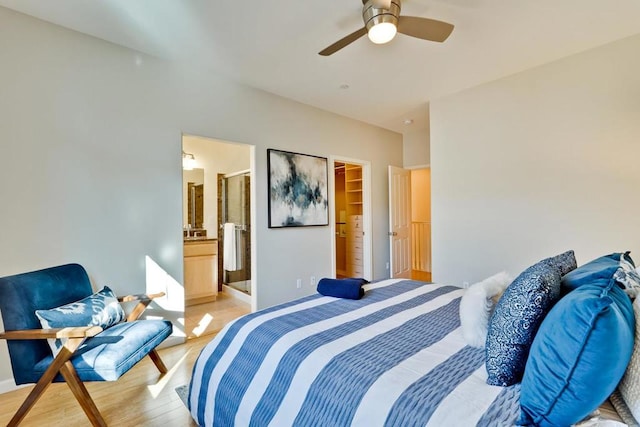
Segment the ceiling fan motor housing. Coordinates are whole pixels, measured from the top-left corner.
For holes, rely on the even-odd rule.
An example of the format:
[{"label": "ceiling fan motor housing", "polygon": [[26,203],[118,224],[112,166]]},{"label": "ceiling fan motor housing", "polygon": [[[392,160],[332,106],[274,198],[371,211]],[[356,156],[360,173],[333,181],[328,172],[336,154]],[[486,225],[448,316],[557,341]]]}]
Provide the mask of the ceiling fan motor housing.
[{"label": "ceiling fan motor housing", "polygon": [[367,31],[374,26],[381,23],[391,23],[397,27],[401,8],[400,0],[391,0],[389,9],[375,7],[375,0],[364,0],[363,14],[362,15]]}]

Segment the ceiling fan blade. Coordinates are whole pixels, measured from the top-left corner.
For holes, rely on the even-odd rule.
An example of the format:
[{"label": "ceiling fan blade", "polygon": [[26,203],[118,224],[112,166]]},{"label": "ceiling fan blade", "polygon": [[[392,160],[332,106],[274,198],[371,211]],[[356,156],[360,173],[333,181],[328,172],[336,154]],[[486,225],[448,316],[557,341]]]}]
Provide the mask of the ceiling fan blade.
[{"label": "ceiling fan blade", "polygon": [[391,5],[391,0],[373,0],[373,6],[377,8],[388,9],[386,10],[390,9]]},{"label": "ceiling fan blade", "polygon": [[435,42],[444,42],[449,36],[454,29],[454,25],[441,21],[425,18],[410,16],[400,16],[398,24],[398,32],[414,37]]},{"label": "ceiling fan blade", "polygon": [[364,35],[367,34],[367,30],[364,27],[350,34],[329,46],[323,50],[319,52],[319,55],[328,56],[334,53],[350,44]]}]

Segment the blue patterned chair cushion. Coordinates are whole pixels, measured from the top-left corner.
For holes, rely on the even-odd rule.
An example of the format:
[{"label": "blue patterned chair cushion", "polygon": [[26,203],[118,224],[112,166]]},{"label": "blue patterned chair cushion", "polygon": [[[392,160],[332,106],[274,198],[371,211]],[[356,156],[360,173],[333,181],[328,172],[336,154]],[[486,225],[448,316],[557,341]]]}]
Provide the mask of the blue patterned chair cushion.
[{"label": "blue patterned chair cushion", "polygon": [[521,415],[518,425],[529,426],[569,426],[579,421],[600,405],[614,390],[624,373],[632,353],[634,342],[634,315],[630,299],[616,284],[613,279],[605,286],[598,284],[584,284],[564,297],[556,304],[543,321],[532,345],[521,386]]},{"label": "blue patterned chair cushion", "polygon": [[[172,330],[172,323],[166,320],[153,320],[142,320],[127,322],[122,322],[111,327],[97,335],[86,340],[78,349],[70,360],[74,366],[81,381],[114,381],[126,372],[171,334]],[[53,356],[47,356],[35,366],[33,372],[28,373],[28,382],[36,382],[52,362]],[[54,379],[54,383],[65,381],[60,374]]]},{"label": "blue patterned chair cushion", "polygon": [[562,279],[562,290],[565,294],[585,284],[598,284],[602,286],[607,286],[615,273],[622,264],[628,264],[633,268],[635,265],[628,252],[622,253],[618,252],[603,256],[595,259],[585,264],[565,275]]},{"label": "blue patterned chair cushion", "polygon": [[[122,321],[125,317],[124,311],[111,289],[105,286],[103,289],[87,297],[75,302],[47,310],[36,310],[35,313],[39,320],[43,329],[51,329],[68,327],[87,326],[99,326],[105,329]],[[50,339],[48,341],[54,356],[59,352],[63,344],[60,339]]]},{"label": "blue patterned chair cushion", "polygon": [[486,344],[486,366],[488,375],[487,383],[491,385],[509,386],[519,382],[522,377],[530,348],[536,333],[544,317],[560,297],[561,273],[575,267],[573,250],[555,257],[545,259],[530,267],[520,274],[508,287],[498,302],[489,323]]}]

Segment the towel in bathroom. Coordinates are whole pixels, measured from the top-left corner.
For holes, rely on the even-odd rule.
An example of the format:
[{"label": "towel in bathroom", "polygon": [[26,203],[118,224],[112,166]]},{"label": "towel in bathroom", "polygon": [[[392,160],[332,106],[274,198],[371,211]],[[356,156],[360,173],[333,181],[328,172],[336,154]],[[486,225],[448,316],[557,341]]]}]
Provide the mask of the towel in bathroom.
[{"label": "towel in bathroom", "polygon": [[361,279],[340,279],[322,278],[318,283],[317,288],[317,292],[323,295],[328,296],[351,299],[360,299],[364,294],[364,290],[361,286],[368,281]]},{"label": "towel in bathroom", "polygon": [[235,227],[236,241],[236,270],[238,271],[244,269],[243,262],[244,257],[243,254],[243,250],[245,249],[246,245],[245,241],[246,237],[242,229],[237,226]]},{"label": "towel in bathroom", "polygon": [[225,223],[223,226],[223,266],[224,270],[230,271],[234,271],[238,270],[237,257],[236,227],[234,223]]}]

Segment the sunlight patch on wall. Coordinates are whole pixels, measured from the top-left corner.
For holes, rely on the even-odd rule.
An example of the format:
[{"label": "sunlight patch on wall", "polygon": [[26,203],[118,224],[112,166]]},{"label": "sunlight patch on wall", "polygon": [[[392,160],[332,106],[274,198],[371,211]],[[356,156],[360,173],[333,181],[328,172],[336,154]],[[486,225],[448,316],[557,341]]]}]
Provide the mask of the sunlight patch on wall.
[{"label": "sunlight patch on wall", "polygon": [[164,297],[155,299],[150,307],[151,310],[146,317],[150,318],[154,316],[160,317],[171,321],[174,326],[173,336],[180,337],[185,337],[185,332],[184,309],[185,305],[184,296],[184,288],[181,283],[176,280],[170,275],[157,263],[151,257],[145,256],[146,290],[146,294],[162,292],[166,294]]}]

